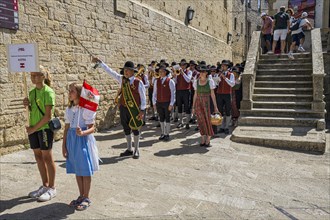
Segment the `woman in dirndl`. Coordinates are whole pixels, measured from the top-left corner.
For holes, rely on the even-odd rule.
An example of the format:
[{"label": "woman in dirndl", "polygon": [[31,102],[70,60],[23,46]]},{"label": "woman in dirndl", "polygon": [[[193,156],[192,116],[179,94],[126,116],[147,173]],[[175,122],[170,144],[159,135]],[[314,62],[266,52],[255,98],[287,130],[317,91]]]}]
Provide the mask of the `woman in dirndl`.
[{"label": "woman in dirndl", "polygon": [[79,101],[82,87],[74,83],[69,85],[69,98],[70,102],[65,113],[65,128],[62,147],[62,151],[63,155],[66,159],[66,170],[68,174],[75,174],[77,183],[79,190],[79,195],[77,199],[71,201],[69,205],[79,211],[85,210],[91,203],[89,196],[91,185],[91,177],[95,171],[99,170],[99,161],[98,152],[93,134],[95,130],[95,125],[94,127],[96,113],[87,109],[79,107]]},{"label": "woman in dirndl", "polygon": [[211,77],[208,77],[209,71],[206,65],[201,65],[196,69],[200,72],[199,79],[195,80],[193,84],[194,90],[195,88],[195,93],[193,101],[193,111],[192,113],[196,115],[199,129],[201,135],[201,139],[200,146],[205,147],[210,147],[210,139],[214,134],[211,123],[210,97],[210,95],[215,107],[213,112],[218,112],[214,91],[215,87],[215,83]]}]

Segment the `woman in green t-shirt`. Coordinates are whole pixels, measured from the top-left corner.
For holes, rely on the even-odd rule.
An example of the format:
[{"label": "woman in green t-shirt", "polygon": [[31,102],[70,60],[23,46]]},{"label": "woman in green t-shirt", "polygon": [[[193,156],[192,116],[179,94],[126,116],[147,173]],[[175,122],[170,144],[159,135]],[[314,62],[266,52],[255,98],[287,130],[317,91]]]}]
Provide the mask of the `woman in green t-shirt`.
[{"label": "woman in green t-shirt", "polygon": [[42,66],[40,66],[40,72],[31,72],[31,80],[35,87],[29,93],[29,98],[25,98],[23,102],[24,106],[29,106],[30,112],[30,123],[26,130],[28,134],[31,149],[33,149],[35,157],[42,180],[42,185],[36,190],[29,193],[29,197],[34,198],[38,198],[38,201],[47,201],[56,196],[56,190],[54,185],[55,179],[55,166],[52,154],[53,133],[49,128],[48,123],[52,116],[55,103],[55,93],[50,87],[50,76],[47,70]]}]

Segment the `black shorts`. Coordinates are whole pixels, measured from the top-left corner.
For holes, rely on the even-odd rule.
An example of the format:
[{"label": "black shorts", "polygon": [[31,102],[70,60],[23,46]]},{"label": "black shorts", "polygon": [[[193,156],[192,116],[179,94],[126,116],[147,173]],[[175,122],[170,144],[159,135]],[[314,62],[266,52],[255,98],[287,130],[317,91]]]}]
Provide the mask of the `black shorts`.
[{"label": "black shorts", "polygon": [[37,131],[32,134],[29,135],[29,140],[31,149],[49,150],[52,149],[53,144],[53,140],[54,134],[50,129],[46,129],[38,131]]}]

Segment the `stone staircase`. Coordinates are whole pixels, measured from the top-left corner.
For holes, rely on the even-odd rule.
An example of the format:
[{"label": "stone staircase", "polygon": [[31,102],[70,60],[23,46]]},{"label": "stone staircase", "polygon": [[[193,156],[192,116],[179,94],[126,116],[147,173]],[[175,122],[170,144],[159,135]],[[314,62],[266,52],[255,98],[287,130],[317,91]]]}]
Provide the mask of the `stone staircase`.
[{"label": "stone staircase", "polygon": [[324,124],[324,112],[318,112],[312,111],[313,91],[313,82],[312,77],[313,69],[311,53],[305,53],[294,54],[295,60],[288,59],[287,55],[259,55],[259,59],[256,65],[256,72],[254,85],[252,93],[252,108],[247,110],[242,109],[238,127],[233,132],[231,139],[236,142],[280,148],[296,150],[304,150],[324,153],[325,149],[325,143]]}]

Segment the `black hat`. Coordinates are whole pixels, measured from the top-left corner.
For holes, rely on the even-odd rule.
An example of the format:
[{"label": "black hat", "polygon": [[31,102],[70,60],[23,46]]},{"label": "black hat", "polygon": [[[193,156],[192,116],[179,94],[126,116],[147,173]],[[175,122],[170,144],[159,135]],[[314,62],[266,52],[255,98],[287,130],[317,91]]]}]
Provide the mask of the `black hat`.
[{"label": "black hat", "polygon": [[124,68],[134,70],[134,72],[137,72],[137,70],[138,69],[134,68],[134,63],[131,61],[127,61],[124,65],[124,67],[120,69],[126,69]]},{"label": "black hat", "polygon": [[238,66],[234,66],[232,69],[232,72],[238,72],[239,74],[240,70]]},{"label": "black hat", "polygon": [[163,65],[167,67],[169,67],[169,64],[167,63],[162,62],[164,63],[159,63],[158,62],[157,67],[159,67]]},{"label": "black hat", "polygon": [[161,59],[159,63],[166,63],[165,59]]},{"label": "black hat", "polygon": [[197,69],[199,72],[206,71],[208,72],[209,70],[206,65],[201,65],[197,66]]},{"label": "black hat", "polygon": [[190,60],[189,64],[192,65],[198,66],[196,65],[198,65],[194,60]]},{"label": "black hat", "polygon": [[229,67],[231,64],[232,63],[228,60],[222,60],[221,65],[227,65]]},{"label": "black hat", "polygon": [[188,64],[186,60],[185,59],[181,59],[180,64],[180,65],[184,65]]},{"label": "black hat", "polygon": [[160,69],[164,69],[167,73],[168,74],[171,72],[166,68],[169,67],[163,64],[160,65],[158,65],[158,67],[155,71],[158,73]]},{"label": "black hat", "polygon": [[217,71],[217,67],[213,65],[209,68],[210,70],[211,71]]},{"label": "black hat", "polygon": [[174,60],[171,64],[171,67],[177,65],[177,64]]},{"label": "black hat", "polygon": [[200,61],[200,65],[206,65],[206,62],[204,61]]}]

